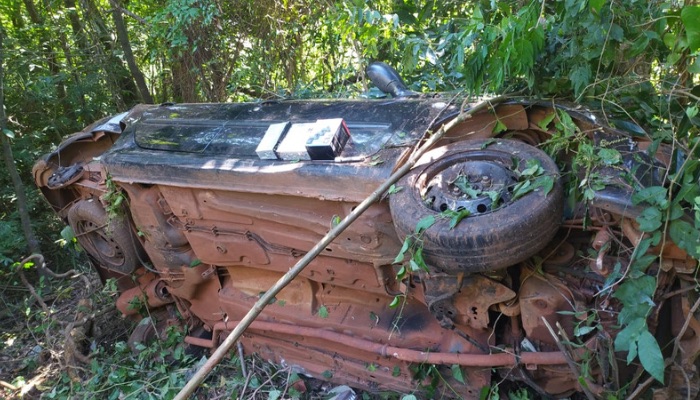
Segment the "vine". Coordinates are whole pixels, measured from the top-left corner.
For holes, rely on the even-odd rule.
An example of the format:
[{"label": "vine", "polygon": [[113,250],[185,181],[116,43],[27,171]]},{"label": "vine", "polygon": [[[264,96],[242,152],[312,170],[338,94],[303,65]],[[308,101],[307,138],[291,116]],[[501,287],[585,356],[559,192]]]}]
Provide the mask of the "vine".
[{"label": "vine", "polygon": [[110,222],[118,218],[122,218],[124,215],[124,211],[122,205],[126,198],[126,196],[121,188],[117,187],[109,174],[108,174],[105,180],[106,191],[101,197],[105,205],[105,210],[107,213],[109,223]]}]

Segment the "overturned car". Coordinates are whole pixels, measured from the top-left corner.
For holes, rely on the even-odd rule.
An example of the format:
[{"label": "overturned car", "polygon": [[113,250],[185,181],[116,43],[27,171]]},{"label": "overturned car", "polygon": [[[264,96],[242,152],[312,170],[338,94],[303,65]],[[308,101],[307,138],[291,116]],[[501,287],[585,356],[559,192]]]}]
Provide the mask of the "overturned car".
[{"label": "overturned car", "polygon": [[[438,389],[447,397],[478,398],[507,380],[529,388],[541,396],[564,397],[579,392],[598,397],[653,383],[640,337],[652,333],[666,362],[656,375],[659,396],[697,396],[698,386],[696,366],[700,343],[700,324],[695,313],[696,260],[672,238],[649,240],[653,230],[639,224],[648,204],[637,195],[647,187],[662,187],[673,156],[665,147],[600,124],[592,113],[551,103],[514,100],[492,105],[454,125],[409,172],[318,255],[266,308],[240,339],[244,349],[316,377],[369,390],[422,391]],[[406,90],[394,72],[376,63],[370,75],[393,97],[374,100],[273,101],[239,104],[171,104],[139,106],[127,113],[95,123],[70,137],[34,166],[34,179],[51,206],[71,227],[102,279],[115,279],[121,294],[116,303],[123,315],[141,319],[136,303],[148,306],[150,318],[136,328],[131,341],[151,341],[173,324],[187,330],[187,344],[215,349],[265,291],[408,159],[417,146],[472,105],[451,97],[418,95]],[[627,300],[615,291],[628,278],[640,279],[646,276],[655,278],[641,330],[623,333],[630,321],[620,317]],[[634,269],[643,255],[648,265]]]}]

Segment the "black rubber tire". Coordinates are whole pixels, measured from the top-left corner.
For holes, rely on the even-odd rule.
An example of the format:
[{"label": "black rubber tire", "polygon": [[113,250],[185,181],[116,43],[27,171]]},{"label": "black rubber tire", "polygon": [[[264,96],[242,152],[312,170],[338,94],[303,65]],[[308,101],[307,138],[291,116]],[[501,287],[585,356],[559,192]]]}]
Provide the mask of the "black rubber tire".
[{"label": "black rubber tire", "polygon": [[79,243],[93,258],[97,263],[106,269],[125,274],[133,272],[140,263],[139,254],[140,243],[133,233],[129,224],[123,217],[115,217],[110,221],[105,210],[97,200],[81,200],[71,207],[67,216],[70,224]]},{"label": "black rubber tire", "polygon": [[[561,224],[564,205],[562,184],[556,164],[547,154],[536,148],[514,140],[498,139],[494,142],[483,140],[464,141],[432,150],[424,155],[410,172],[400,180],[397,186],[404,189],[390,196],[390,208],[395,228],[401,240],[414,233],[417,224],[427,216],[434,215],[436,222],[422,234],[423,256],[430,269],[437,272],[458,273],[471,273],[498,270],[523,261],[540,251],[553,238]],[[464,218],[454,229],[450,229],[450,218],[440,218],[438,211],[428,206],[422,197],[421,192],[429,181],[441,171],[445,171],[451,166],[466,166],[476,156],[480,162],[491,158],[500,160],[513,159],[524,162],[530,159],[538,159],[545,173],[554,177],[554,185],[551,191],[545,196],[542,190],[538,189],[493,210]]]}]

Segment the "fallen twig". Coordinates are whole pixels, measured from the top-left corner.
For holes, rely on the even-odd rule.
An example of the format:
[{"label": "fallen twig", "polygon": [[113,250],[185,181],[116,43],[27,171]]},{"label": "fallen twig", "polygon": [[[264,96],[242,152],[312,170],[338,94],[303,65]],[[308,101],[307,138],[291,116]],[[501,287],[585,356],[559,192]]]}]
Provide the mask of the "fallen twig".
[{"label": "fallen twig", "polygon": [[17,387],[7,382],[0,380],[0,386],[13,391],[17,391],[18,389]]},{"label": "fallen twig", "polygon": [[43,266],[44,262],[44,257],[40,254],[33,254],[20,261],[17,271],[21,281],[24,285],[29,291],[33,298],[38,302],[42,309],[48,316],[52,313],[43,299],[36,291],[34,287],[29,282],[24,274],[24,265],[31,261],[36,260],[38,265],[39,264]]},{"label": "fallen twig", "polygon": [[240,361],[241,367],[241,372],[243,376],[247,376],[247,370],[246,370],[244,354],[243,347],[240,341],[237,342],[238,353]]},{"label": "fallen twig", "polygon": [[[571,357],[568,351],[550,325],[544,316],[541,316],[541,319],[551,335],[560,351],[564,354],[566,360],[568,365],[575,377],[580,377],[580,373],[576,364]],[[585,378],[585,384],[580,385],[586,396],[590,400],[595,400],[596,396],[592,393],[588,387],[589,382]],[[559,327],[558,326],[560,334],[565,332]],[[565,340],[569,340],[565,336]]]}]

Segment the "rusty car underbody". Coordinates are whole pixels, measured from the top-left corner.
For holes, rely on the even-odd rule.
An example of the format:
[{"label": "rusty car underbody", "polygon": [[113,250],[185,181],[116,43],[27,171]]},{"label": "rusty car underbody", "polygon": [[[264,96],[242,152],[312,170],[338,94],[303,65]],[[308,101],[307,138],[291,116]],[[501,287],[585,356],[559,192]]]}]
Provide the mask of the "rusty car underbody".
[{"label": "rusty car underbody", "polygon": [[[600,124],[587,113],[546,103],[510,101],[481,112],[452,129],[383,200],[372,205],[267,306],[241,339],[244,350],[292,367],[304,374],[369,390],[413,391],[429,384],[431,377],[419,374],[430,366],[441,375],[438,386],[447,397],[478,398],[481,390],[505,379],[531,388],[542,396],[565,397],[583,391],[582,384],[595,396],[614,391],[639,380],[639,365],[625,363],[626,355],[614,352],[619,304],[605,283],[617,265],[627,266],[642,234],[635,220],[641,210],[630,201],[633,188],[623,176],[630,173],[640,185],[659,185],[669,162],[662,149],[650,157],[648,142]],[[374,100],[279,101],[238,104],[175,104],[138,106],[126,114],[98,122],[71,136],[33,168],[35,181],[59,216],[69,223],[102,279],[115,278],[121,294],[116,304],[125,317],[143,318],[135,304],[146,303],[151,317],[134,332],[134,340],[150,340],[172,325],[186,329],[188,344],[214,349],[263,294],[334,226],[332,222],[347,215],[394,171],[421,140],[457,115],[462,104],[440,96],[399,96]],[[647,272],[658,276],[655,313],[649,317],[649,326],[663,346],[678,335],[681,349],[667,373],[668,387],[657,389],[661,398],[698,394],[696,361],[700,350],[700,322],[694,312],[696,262],[669,240],[647,252],[662,255]],[[564,153],[555,161],[540,148],[556,133],[553,115],[563,112],[571,116],[579,131],[599,147],[615,148],[622,156],[620,165],[599,168],[606,183],[589,202],[578,201],[567,194],[565,184],[574,175]],[[302,123],[325,118],[343,118],[351,138],[335,160],[260,160],[254,149],[272,123]],[[536,159],[553,184],[516,197],[511,190],[530,159]],[[400,274],[404,261],[397,257],[407,236],[421,243],[425,267]],[[466,211],[465,217],[452,228],[444,211]],[[417,237],[415,226],[431,214],[437,220]],[[579,330],[595,310],[594,330]],[[470,194],[459,188],[459,178],[476,190]]]}]

